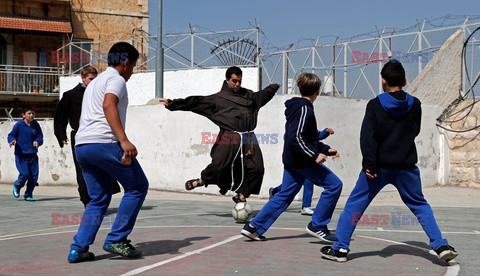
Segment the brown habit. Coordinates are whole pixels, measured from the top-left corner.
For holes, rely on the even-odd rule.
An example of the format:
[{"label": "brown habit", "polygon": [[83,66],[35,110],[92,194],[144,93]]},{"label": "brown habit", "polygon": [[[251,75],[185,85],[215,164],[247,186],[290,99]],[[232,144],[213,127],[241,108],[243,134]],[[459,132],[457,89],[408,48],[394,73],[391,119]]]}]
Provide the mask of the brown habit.
[{"label": "brown habit", "polygon": [[[256,127],[259,109],[272,99],[279,85],[273,84],[258,92],[254,92],[242,87],[237,93],[230,89],[224,80],[221,91],[215,94],[207,96],[191,96],[184,99],[176,99],[169,102],[167,109],[172,110],[191,111],[209,119],[220,128],[218,141],[224,137],[229,137],[225,140],[216,142],[213,147],[210,154],[212,159],[211,163],[200,174],[206,185],[215,184],[219,186],[221,195],[230,190],[236,191],[246,197],[260,192],[264,171],[263,159],[261,151],[253,131]],[[252,133],[243,133],[242,138],[243,164],[239,153],[240,135],[236,132],[248,132]],[[232,165],[234,161],[233,175],[234,181],[232,186]]]}]

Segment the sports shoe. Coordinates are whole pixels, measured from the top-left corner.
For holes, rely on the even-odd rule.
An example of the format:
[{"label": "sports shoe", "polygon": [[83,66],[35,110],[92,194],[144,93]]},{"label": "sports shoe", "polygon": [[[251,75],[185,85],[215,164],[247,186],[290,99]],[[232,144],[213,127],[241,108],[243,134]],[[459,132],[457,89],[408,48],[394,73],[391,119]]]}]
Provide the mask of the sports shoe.
[{"label": "sports shoe", "polygon": [[96,256],[92,253],[87,251],[88,252],[79,252],[75,250],[72,249],[69,254],[67,258],[67,259],[69,263],[77,263],[87,261],[93,261],[95,257]]},{"label": "sports shoe", "polygon": [[138,250],[132,245],[130,240],[125,240],[127,241],[123,241],[116,243],[104,243],[103,248],[105,251],[118,254],[124,257],[131,258],[135,259],[143,256],[142,252]]},{"label": "sports shoe", "polygon": [[331,246],[326,246],[322,248],[321,247],[320,251],[322,258],[328,259],[333,261],[342,262],[346,262],[347,260],[347,258],[348,250],[342,248],[338,250],[333,249]]},{"label": "sports shoe", "polygon": [[274,188],[272,187],[270,188],[269,189],[269,200],[270,200],[274,197],[274,193],[273,192]]},{"label": "sports shoe", "polygon": [[307,225],[306,230],[306,232],[311,235],[325,242],[332,243],[333,243],[336,241],[337,241],[336,235],[331,233],[329,230],[318,230],[313,227],[312,222],[311,222]]},{"label": "sports shoe", "polygon": [[241,232],[242,235],[249,238],[249,239],[257,241],[264,241],[267,239],[263,236],[258,234],[258,233],[254,227],[250,227],[249,223],[246,223],[243,228]]},{"label": "sports shoe", "polygon": [[33,197],[25,197],[24,199],[25,201],[29,201],[32,202],[37,200]]},{"label": "sports shoe", "polygon": [[241,200],[239,195],[237,193],[237,195],[232,197],[232,200],[236,203],[242,202],[246,202],[247,201],[245,197],[244,200]]},{"label": "sports shoe", "polygon": [[18,188],[14,185],[12,192],[12,193],[15,198],[19,198],[19,192],[20,192]]},{"label": "sports shoe", "polygon": [[434,250],[439,257],[441,259],[447,262],[451,261],[452,260],[456,257],[458,256],[458,254],[455,250],[454,248],[449,245],[443,245],[445,246],[440,246],[440,247]]},{"label": "sports shoe", "polygon": [[301,215],[305,215],[312,216],[314,211],[309,207],[302,207],[301,211]]}]

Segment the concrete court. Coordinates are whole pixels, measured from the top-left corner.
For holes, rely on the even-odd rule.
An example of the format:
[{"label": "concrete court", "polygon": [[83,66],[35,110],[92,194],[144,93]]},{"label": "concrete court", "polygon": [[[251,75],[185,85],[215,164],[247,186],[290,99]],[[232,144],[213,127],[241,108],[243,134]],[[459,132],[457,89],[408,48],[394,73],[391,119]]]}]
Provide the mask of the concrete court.
[{"label": "concrete court", "polygon": [[[385,225],[359,225],[354,234],[348,263],[334,263],[320,258],[319,250],[323,245],[320,241],[306,234],[304,229],[311,217],[299,215],[300,201],[295,201],[265,235],[268,240],[264,242],[252,242],[239,234],[242,226],[233,221],[230,211],[234,204],[229,197],[150,190],[130,238],[133,244],[144,252],[144,259],[128,260],[102,250],[103,240],[111,225],[121,194],[114,195],[107,217],[90,250],[96,255],[95,261],[69,265],[66,259],[70,243],[78,225],[69,225],[73,214],[82,215],[83,207],[74,186],[38,186],[35,191],[36,202],[25,202],[21,194],[20,200],[12,197],[10,184],[0,184],[0,275],[137,275],[251,275],[343,275],[409,275],[413,274],[436,275],[478,275],[480,226],[478,222],[480,210],[480,189],[454,188],[426,188],[423,192],[433,208],[439,225],[445,236],[460,254],[456,261],[447,266],[428,250],[428,240],[420,226],[408,223],[410,212],[401,202],[396,191],[382,191],[365,213],[369,216],[398,214],[406,218],[400,225],[390,218]],[[341,197],[329,228],[334,229],[347,197]],[[249,201],[256,211],[264,205],[265,199],[254,198]],[[56,213],[69,218],[54,217]]]}]

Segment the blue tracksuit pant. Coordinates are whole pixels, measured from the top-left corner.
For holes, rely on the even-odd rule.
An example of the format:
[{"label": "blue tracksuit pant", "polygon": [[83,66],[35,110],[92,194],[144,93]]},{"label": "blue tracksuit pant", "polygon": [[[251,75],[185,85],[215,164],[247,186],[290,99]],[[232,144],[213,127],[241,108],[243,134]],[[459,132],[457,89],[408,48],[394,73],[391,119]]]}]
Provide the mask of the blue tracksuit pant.
[{"label": "blue tracksuit pant", "polygon": [[33,197],[33,191],[38,182],[39,169],[38,158],[37,154],[29,154],[27,155],[15,155],[15,161],[17,169],[19,173],[18,179],[15,181],[14,186],[19,190],[26,185],[26,189],[24,194],[24,198]]},{"label": "blue tracksuit pant", "polygon": [[148,191],[148,181],[141,167],[136,158],[132,158],[132,163],[128,166],[120,162],[123,152],[118,142],[111,144],[84,144],[75,147],[77,159],[82,169],[88,192],[91,200],[84,212],[77,234],[74,237],[70,248],[82,252],[88,251],[89,247],[93,242],[109,205],[112,195],[112,177],[119,181],[124,189],[124,195],[119,206],[116,217],[110,232],[105,239],[105,243],[114,243],[126,240],[133,229],[136,219]]},{"label": "blue tracksuit pant", "polygon": [[423,196],[419,169],[415,167],[410,169],[388,169],[382,168],[379,170],[375,179],[369,179],[363,171],[360,174],[356,184],[347,201],[344,210],[341,214],[337,225],[336,234],[338,241],[333,244],[332,248],[336,250],[342,249],[349,249],[350,240],[356,226],[355,220],[354,215],[358,220],[358,214],[363,214],[366,209],[374,198],[383,187],[390,183],[396,187],[403,201],[416,217],[430,240],[430,245],[432,249],[436,249],[441,246],[448,244],[447,240],[442,238],[441,232],[434,217],[432,209]]},{"label": "blue tracksuit pant", "polygon": [[302,204],[302,208],[305,207],[311,207],[311,203],[313,195],[313,189],[314,183],[307,179],[306,179],[303,184],[303,191]]},{"label": "blue tracksuit pant", "polygon": [[324,188],[316,207],[312,216],[312,223],[315,228],[319,230],[328,230],[327,225],[330,221],[337,202],[341,193],[342,185],[341,181],[332,171],[322,164],[315,164],[295,170],[284,168],[284,173],[281,187],[271,200],[269,200],[256,216],[251,220],[250,224],[254,226],[260,235],[266,232],[276,220],[286,209],[290,205],[294,198],[301,188],[305,180],[308,179],[315,184]]},{"label": "blue tracksuit pant", "polygon": [[[311,205],[313,194],[313,190],[314,182],[313,184],[310,180],[306,179],[303,184],[303,191],[302,204],[302,208],[307,207],[311,207]],[[272,193],[273,195],[280,191],[282,185],[281,184],[278,186],[273,188]]]}]

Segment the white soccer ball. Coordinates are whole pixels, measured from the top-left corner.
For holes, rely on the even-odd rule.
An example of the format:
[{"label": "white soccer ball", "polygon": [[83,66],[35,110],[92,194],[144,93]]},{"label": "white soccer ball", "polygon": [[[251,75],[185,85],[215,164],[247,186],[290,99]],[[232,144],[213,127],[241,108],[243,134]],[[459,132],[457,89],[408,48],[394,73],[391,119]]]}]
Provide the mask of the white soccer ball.
[{"label": "white soccer ball", "polygon": [[232,210],[232,215],[236,222],[241,223],[245,223],[249,221],[252,218],[253,214],[253,208],[246,202],[238,202],[240,203],[236,203],[236,204]]}]

